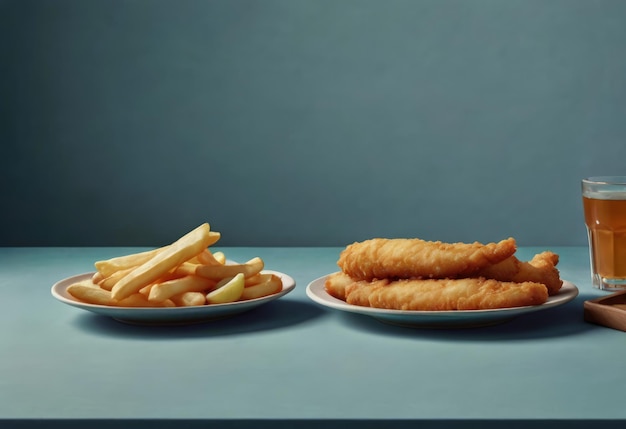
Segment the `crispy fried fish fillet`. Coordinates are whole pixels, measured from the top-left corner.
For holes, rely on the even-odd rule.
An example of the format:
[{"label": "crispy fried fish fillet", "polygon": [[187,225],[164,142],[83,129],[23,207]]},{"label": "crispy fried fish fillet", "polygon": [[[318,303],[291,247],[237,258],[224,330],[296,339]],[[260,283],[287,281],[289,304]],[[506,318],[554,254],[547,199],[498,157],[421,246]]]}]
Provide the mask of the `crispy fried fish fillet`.
[{"label": "crispy fried fish fillet", "polygon": [[394,239],[376,238],[360,242],[353,243],[345,248],[340,255],[338,263],[343,272],[356,279],[367,280],[389,278],[412,278],[416,277],[431,278],[447,278],[466,277],[474,274],[489,265],[496,264],[513,255],[516,250],[516,242],[512,237],[497,243],[482,244],[477,242],[473,243],[448,243],[427,241],[419,239]]},{"label": "crispy fried fish fillet", "polygon": [[532,282],[541,283],[546,286],[550,296],[557,294],[561,288],[563,283],[560,277],[560,274],[556,266],[559,260],[559,256],[553,252],[545,251],[534,256],[530,262],[521,262],[516,256],[512,256],[499,263],[488,266],[478,271],[477,276],[509,282]]},{"label": "crispy fried fish fillet", "polygon": [[548,298],[548,292],[545,285],[533,282],[514,283],[482,278],[464,278],[460,279],[427,279],[409,280],[405,279],[392,281],[387,279],[371,281],[356,281],[347,285],[345,289],[347,303],[356,305],[387,309],[423,311],[466,310],[476,310],[506,308],[543,304]]},{"label": "crispy fried fish fillet", "polygon": [[345,290],[347,286],[355,282],[355,280],[350,277],[342,272],[337,272],[327,276],[325,282],[325,289],[328,293],[330,295],[338,299],[345,301],[346,299],[346,292]]}]

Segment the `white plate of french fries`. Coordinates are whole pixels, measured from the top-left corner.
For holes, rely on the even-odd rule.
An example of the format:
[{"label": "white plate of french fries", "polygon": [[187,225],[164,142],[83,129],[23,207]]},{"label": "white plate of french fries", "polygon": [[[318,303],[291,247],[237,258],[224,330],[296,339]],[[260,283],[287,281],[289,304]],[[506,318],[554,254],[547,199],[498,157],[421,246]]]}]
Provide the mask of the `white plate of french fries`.
[{"label": "white plate of french fries", "polygon": [[97,271],[77,275],[61,280],[53,285],[51,292],[53,297],[66,304],[125,322],[145,324],[175,324],[207,321],[235,315],[281,297],[295,288],[295,280],[286,274],[276,271],[264,269],[264,262],[259,256],[242,263],[227,260],[223,252],[212,252],[210,246],[219,240],[220,234],[211,230],[206,222],[169,245],[151,250],[94,262]]},{"label": "white plate of french fries", "polygon": [[181,307],[126,307],[92,304],[79,301],[67,292],[67,287],[72,284],[91,279],[94,273],[86,273],[67,278],[56,283],[52,288],[52,295],[63,303],[98,314],[110,317],[122,322],[137,324],[182,324],[204,322],[232,316],[239,314],[281,297],[293,290],[295,286],[295,282],[290,276],[276,271],[264,270],[263,273],[270,273],[281,277],[283,284],[281,291],[265,297],[229,303]]}]

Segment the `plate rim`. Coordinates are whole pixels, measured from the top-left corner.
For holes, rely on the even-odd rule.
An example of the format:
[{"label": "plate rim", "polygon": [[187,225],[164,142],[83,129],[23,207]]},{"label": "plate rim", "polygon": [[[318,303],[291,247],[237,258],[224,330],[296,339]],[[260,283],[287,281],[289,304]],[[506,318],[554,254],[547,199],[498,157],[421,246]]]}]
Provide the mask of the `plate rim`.
[{"label": "plate rim", "polygon": [[177,315],[183,316],[193,314],[198,314],[198,316],[210,316],[212,313],[225,312],[229,309],[235,310],[249,307],[251,308],[282,297],[295,289],[296,283],[295,279],[291,276],[282,272],[271,270],[262,270],[261,273],[273,274],[278,275],[283,280],[283,289],[275,294],[243,301],[238,301],[230,303],[215,304],[199,306],[177,307],[119,307],[87,303],[79,301],[67,293],[67,288],[71,284],[81,280],[85,280],[95,274],[95,271],[76,274],[57,281],[52,286],[50,290],[52,296],[62,303],[85,310],[107,315],[110,317],[119,317],[120,314],[126,314],[147,316],[151,314],[157,317],[162,315],[166,315],[173,318]]},{"label": "plate rim", "polygon": [[323,281],[335,272],[313,279],[306,287],[306,294],[310,299],[319,304],[337,310],[366,315],[378,318],[389,317],[397,318],[404,317],[418,320],[422,318],[457,319],[470,319],[490,316],[506,318],[513,317],[527,313],[548,309],[568,303],[577,297],[579,293],[578,287],[570,281],[563,279],[563,285],[559,294],[549,297],[545,303],[539,305],[479,310],[453,310],[433,311],[411,310],[383,309],[353,305],[332,296],[323,288]]}]

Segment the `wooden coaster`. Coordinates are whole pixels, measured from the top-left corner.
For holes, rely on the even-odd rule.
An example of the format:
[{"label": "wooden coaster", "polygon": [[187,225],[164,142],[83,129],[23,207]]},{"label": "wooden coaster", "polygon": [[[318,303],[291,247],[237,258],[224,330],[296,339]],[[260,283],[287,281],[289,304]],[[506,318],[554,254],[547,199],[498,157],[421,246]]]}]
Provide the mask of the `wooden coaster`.
[{"label": "wooden coaster", "polygon": [[626,332],[626,291],[620,291],[607,296],[591,300],[584,301],[584,319],[588,322],[619,330]]}]

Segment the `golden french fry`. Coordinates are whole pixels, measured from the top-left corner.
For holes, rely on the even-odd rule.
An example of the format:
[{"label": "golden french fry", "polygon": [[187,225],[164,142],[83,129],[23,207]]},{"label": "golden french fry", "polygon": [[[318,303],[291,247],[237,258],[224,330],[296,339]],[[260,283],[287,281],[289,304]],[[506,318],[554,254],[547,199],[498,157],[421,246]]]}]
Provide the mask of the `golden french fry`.
[{"label": "golden french fry", "polygon": [[198,260],[198,256],[197,255],[187,260],[185,263],[195,264],[199,264],[202,263]]},{"label": "golden french fry", "polygon": [[220,265],[224,264],[217,259],[216,259],[212,252],[208,249],[206,249],[196,257],[199,264],[208,265]]},{"label": "golden french fry", "polygon": [[91,279],[91,280],[94,284],[98,284],[102,281],[103,281],[105,277],[98,271],[96,271],[93,275]]},{"label": "golden french fry", "polygon": [[239,300],[246,300],[258,298],[274,294],[282,290],[282,282],[281,278],[273,274],[269,274],[269,279],[255,285],[247,287],[245,287]]},{"label": "golden french fry", "polygon": [[221,233],[220,233],[216,231],[209,231],[209,241],[207,241],[207,245],[204,247],[208,247],[216,243],[221,237]]},{"label": "golden french fry", "polygon": [[263,259],[256,257],[243,264],[221,265],[201,265],[196,268],[196,275],[212,279],[221,279],[229,277],[233,277],[240,273],[242,273],[246,278],[252,276],[260,272],[264,266]]},{"label": "golden french fry", "polygon": [[194,263],[187,261],[185,262],[184,262],[174,270],[172,274],[177,277],[182,277],[190,275],[195,275],[196,269],[200,264],[201,263]]},{"label": "golden french fry", "polygon": [[101,287],[97,284],[93,282],[93,279],[86,279],[84,280],[78,281],[76,284],[93,288],[99,288]]},{"label": "golden french fry", "polygon": [[[160,253],[166,250],[170,245],[169,245],[146,251],[113,258],[106,260],[98,261],[94,264],[98,272],[102,273],[103,277],[108,277],[117,271],[136,267],[145,263]],[[207,247],[217,242],[221,237],[221,233],[214,231],[208,231],[209,238],[207,241]],[[196,256],[195,254],[192,258]]]},{"label": "golden french fry", "polygon": [[69,285],[66,290],[66,291],[79,301],[91,304],[102,305],[114,305],[114,301],[111,296],[111,293],[88,281],[84,281]]},{"label": "golden french fry", "polygon": [[156,284],[156,282],[146,286],[139,290],[139,293],[143,294],[144,296],[148,297],[151,289]]},{"label": "golden french fry", "polygon": [[130,296],[122,300],[118,301],[112,298],[111,292],[101,288],[89,281],[74,283],[66,289],[69,294],[80,301],[91,304],[112,306],[129,307],[172,307],[175,305],[171,300],[167,300],[157,303],[151,302],[143,295],[138,293]]},{"label": "golden french fry", "polygon": [[226,263],[226,258],[224,253],[222,252],[215,252],[214,251],[213,256],[217,262],[223,265]]},{"label": "golden french fry", "polygon": [[170,297],[171,301],[177,306],[200,306],[206,304],[206,299],[205,295],[201,292],[184,292],[184,293]]},{"label": "golden french fry", "polygon": [[100,287],[106,290],[111,291],[115,284],[122,278],[133,270],[132,266],[131,268],[122,269],[115,272],[98,283]]},{"label": "golden french fry", "polygon": [[140,289],[139,292],[148,297],[151,289],[154,285],[168,281],[180,278],[185,276],[184,274],[178,273],[175,271],[167,273],[148,285]]},{"label": "golden french fry", "polygon": [[245,287],[249,287],[257,284],[268,279],[269,275],[258,273],[253,275],[246,278],[245,279]]},{"label": "golden french fry", "polygon": [[184,235],[161,252],[157,253],[154,257],[135,268],[116,283],[112,290],[112,298],[120,300],[138,292],[144,287],[148,285],[186,261],[202,252],[215,239],[215,235],[210,233],[210,227],[208,223],[204,223],[190,232]]},{"label": "golden french fry", "polygon": [[168,299],[163,301],[157,302],[153,302],[148,299],[144,294],[139,293],[135,293],[121,300],[117,301],[113,304],[122,307],[175,307],[175,303]]},{"label": "golden french fry", "polygon": [[163,301],[177,295],[187,292],[200,292],[212,290],[216,285],[215,281],[205,278],[192,275],[187,276],[155,284],[151,287],[148,297],[149,300],[153,302],[158,302]]},{"label": "golden french fry", "polygon": [[118,271],[136,267],[144,263],[149,260],[157,254],[167,248],[168,246],[162,247],[142,252],[113,258],[107,260],[103,260],[95,262],[96,270],[101,273],[104,278],[108,277]]}]

